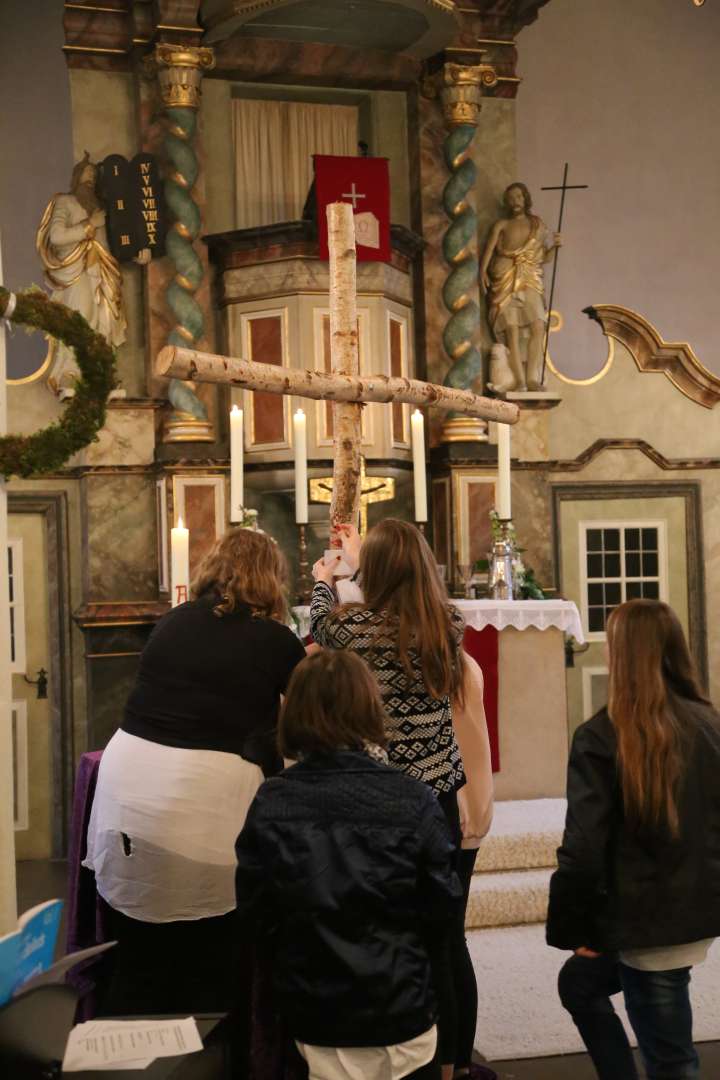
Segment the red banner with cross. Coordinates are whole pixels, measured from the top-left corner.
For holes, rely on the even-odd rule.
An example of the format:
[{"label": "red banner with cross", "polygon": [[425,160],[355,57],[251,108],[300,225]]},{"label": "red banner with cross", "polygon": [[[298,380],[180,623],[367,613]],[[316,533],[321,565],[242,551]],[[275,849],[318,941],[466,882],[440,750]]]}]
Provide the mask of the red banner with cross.
[{"label": "red banner with cross", "polygon": [[390,261],[390,191],[388,159],[382,158],[314,155],[315,181],[318,221],[319,257],[323,260],[329,259],[326,207],[331,202],[348,202],[353,206],[358,261]]}]

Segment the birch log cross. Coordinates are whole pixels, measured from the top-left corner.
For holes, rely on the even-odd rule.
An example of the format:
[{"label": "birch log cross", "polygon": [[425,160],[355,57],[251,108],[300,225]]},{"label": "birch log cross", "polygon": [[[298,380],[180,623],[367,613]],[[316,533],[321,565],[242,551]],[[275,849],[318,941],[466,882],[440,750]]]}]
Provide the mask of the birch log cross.
[{"label": "birch log cross", "polygon": [[382,375],[359,376],[356,284],[356,255],[353,212],[350,203],[334,203],[327,206],[330,261],[330,323],[331,373],[290,369],[260,362],[205,353],[182,347],[166,346],[158,353],[155,372],[161,376],[196,382],[225,383],[239,388],[334,402],[334,447],[333,498],[330,510],[331,525],[356,522],[360,492],[361,410],[366,402],[395,402],[438,407],[458,413],[509,424],[517,423],[519,411],[516,405],[500,400],[487,398],[467,391],[407,378]]}]

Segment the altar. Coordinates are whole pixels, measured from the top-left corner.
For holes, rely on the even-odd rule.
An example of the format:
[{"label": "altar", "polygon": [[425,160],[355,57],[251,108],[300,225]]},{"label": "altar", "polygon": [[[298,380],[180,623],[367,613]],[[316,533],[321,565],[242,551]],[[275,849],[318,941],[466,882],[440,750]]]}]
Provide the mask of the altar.
[{"label": "altar", "polygon": [[[461,611],[466,621],[465,649],[481,664],[485,680],[485,705],[493,759],[495,799],[500,800],[564,797],[569,743],[565,665],[565,635],[571,636],[581,644],[584,640],[580,616],[575,603],[563,600],[498,600],[452,600]],[[299,635],[309,635],[309,606],[297,606],[293,610]]]}]

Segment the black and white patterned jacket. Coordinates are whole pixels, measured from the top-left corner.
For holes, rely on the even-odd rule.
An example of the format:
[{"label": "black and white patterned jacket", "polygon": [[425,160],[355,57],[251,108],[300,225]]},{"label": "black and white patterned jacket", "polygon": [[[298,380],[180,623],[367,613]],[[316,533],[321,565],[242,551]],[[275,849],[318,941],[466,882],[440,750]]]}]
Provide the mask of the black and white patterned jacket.
[{"label": "black and white patterned jacket", "polygon": [[[392,766],[429,785],[438,796],[460,788],[464,782],[463,765],[453,731],[450,698],[435,699],[428,692],[423,681],[418,656],[411,647],[409,652],[414,678],[409,678],[399,659],[396,643],[387,631],[385,613],[372,611],[356,605],[338,607],[333,589],[323,582],[317,582],[313,590],[310,613],[312,638],[320,645],[329,648],[354,650],[365,660],[377,679],[388,719],[387,733],[389,762]],[[458,609],[451,605],[452,632],[461,643],[464,630],[464,621]]]}]

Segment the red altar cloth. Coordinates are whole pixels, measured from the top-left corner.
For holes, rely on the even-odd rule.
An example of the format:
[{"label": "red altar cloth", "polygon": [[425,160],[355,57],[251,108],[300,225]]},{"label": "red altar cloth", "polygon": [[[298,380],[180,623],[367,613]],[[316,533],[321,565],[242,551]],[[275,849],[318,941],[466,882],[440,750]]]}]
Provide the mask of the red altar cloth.
[{"label": "red altar cloth", "polygon": [[484,678],[484,703],[490,744],[492,768],[493,773],[500,771],[498,724],[498,631],[491,625],[479,631],[466,626],[464,638],[464,649],[481,667]]}]

